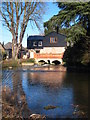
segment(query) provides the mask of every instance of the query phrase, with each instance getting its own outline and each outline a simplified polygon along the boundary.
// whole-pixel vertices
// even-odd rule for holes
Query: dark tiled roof
[[[34,36],[30,36],[26,39],[29,40],[43,40],[44,36],[36,35]]]
[[[5,47],[3,48],[8,49],[12,49],[12,44],[13,43],[9,42],[3,46]],[[22,46],[22,50],[26,50],[27,49]]]
[[[37,35],[33,36],[29,36],[27,40],[27,49],[34,49],[38,48],[42,49],[44,47],[66,47],[67,43],[65,39],[66,39],[66,36],[62,34],[58,33],[54,31],[52,32],[51,32],[48,34],[44,36],[39,36],[41,35],[35,36]],[[56,38],[55,37],[57,38],[57,42],[52,44],[50,42],[50,38],[52,37]],[[44,40],[43,41],[42,47],[40,47],[39,48],[38,43],[40,40]],[[36,41],[36,43],[38,45],[34,46],[33,45],[33,41]]]
[[[3,46],[5,47],[3,48],[8,49],[12,49],[12,44],[13,43],[9,42]]]
[[[62,34],[58,33],[54,31],[52,32],[51,32],[44,37],[43,44],[44,47],[65,47],[67,43],[65,40],[66,38],[66,36]],[[57,42],[52,44],[50,42],[50,37],[57,37]]]
[[[56,31],[53,31],[49,33],[45,36],[48,36],[50,34],[56,34],[54,33],[67,37],[66,35],[61,33],[57,33]]]

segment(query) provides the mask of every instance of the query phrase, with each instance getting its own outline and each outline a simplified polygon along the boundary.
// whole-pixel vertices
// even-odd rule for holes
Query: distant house
[[[21,45],[21,50],[19,52],[19,58],[24,58],[25,55],[27,59],[28,55],[27,57],[28,50],[27,49],[22,46]]]
[[[12,44],[13,43],[9,42],[8,43],[4,45],[5,50],[7,55],[9,59],[12,58]],[[21,46],[21,50],[19,52],[18,58],[23,58],[23,55],[26,55],[27,51],[26,48],[25,48]]]
[[[29,36],[27,39],[27,49],[29,49],[30,54],[30,58],[35,58],[35,59],[37,62],[41,60],[44,60],[45,62],[50,61],[51,64],[53,61],[57,61],[56,60],[61,62],[62,63],[63,54],[64,54],[66,46],[67,46],[67,42],[65,40],[66,36],[62,34],[57,33],[59,32],[54,32],[54,31],[45,36]]]
[[[0,60],[3,59],[3,60],[6,59],[6,52],[4,46],[4,41],[2,44],[0,41]]]
[[[13,43],[9,42],[8,43],[4,45],[5,50],[8,57],[8,58],[12,58],[12,44]]]
[[[4,46],[0,41],[0,52],[5,52],[5,50]]]

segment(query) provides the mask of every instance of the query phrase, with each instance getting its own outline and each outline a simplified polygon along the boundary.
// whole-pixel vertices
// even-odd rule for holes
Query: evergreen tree
[[[66,2],[59,2],[58,4],[57,2],[59,9],[60,7],[60,10],[58,14],[53,16],[50,20],[44,23],[45,31],[45,33],[47,33],[51,31],[51,30],[55,30],[55,25],[56,27],[57,23],[62,30],[64,26],[64,28],[69,28],[73,25],[71,24],[75,25],[77,24],[81,25],[85,30],[86,28],[87,34],[88,35],[90,34],[89,30],[90,32],[90,2],[70,2],[72,3]]]
[[[69,65],[75,65],[79,64],[79,65],[83,64],[86,65],[90,64],[90,2],[59,2],[57,4],[60,9],[59,13],[58,14],[53,16],[50,20],[44,23],[45,31],[46,35],[47,34],[53,30],[55,30],[55,27],[58,23],[60,30],[59,32],[65,34],[67,36],[67,40],[71,46],[67,47],[66,51],[65,52],[63,60]]]

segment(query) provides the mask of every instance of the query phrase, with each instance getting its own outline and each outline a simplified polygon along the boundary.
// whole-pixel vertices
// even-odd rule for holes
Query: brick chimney
[[[59,32],[59,26],[57,24],[56,31],[58,35]]]

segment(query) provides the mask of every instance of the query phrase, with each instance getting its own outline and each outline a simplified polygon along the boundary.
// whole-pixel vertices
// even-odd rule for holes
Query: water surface
[[[80,110],[81,110],[87,114],[88,112],[88,82],[89,74],[87,73],[67,73],[65,68],[61,66],[48,66],[44,67],[27,67],[21,68],[14,70],[3,70],[3,78],[2,83],[3,87],[5,85],[9,87],[10,87],[11,90],[17,92],[19,95],[23,93],[20,93],[21,89],[25,93],[26,99],[26,101],[30,110],[33,112],[31,113],[36,113],[43,114],[50,117],[51,118],[68,118],[66,117],[73,118],[78,116],[72,114],[75,110],[75,105],[79,105],[81,107]],[[57,106],[57,108],[48,110],[45,110],[44,107],[49,105],[56,106]]]

